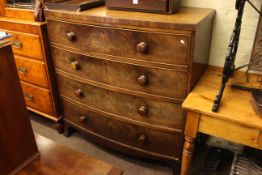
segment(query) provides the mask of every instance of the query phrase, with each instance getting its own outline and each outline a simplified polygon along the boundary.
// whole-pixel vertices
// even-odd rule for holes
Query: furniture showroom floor
[[[110,150],[106,149],[88,141],[82,134],[76,132],[67,138],[63,134],[59,134],[54,128],[54,123],[42,117],[35,115],[37,114],[30,113],[31,121],[33,128],[34,132],[57,142],[57,143],[65,145],[80,152],[85,153],[95,158],[102,160],[122,169],[124,171],[124,175],[172,175],[172,168],[164,163],[156,161],[143,160],[123,154]]]

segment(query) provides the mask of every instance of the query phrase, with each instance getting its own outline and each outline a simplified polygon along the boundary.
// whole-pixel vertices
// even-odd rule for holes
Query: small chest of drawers
[[[195,83],[204,71],[208,62],[214,12],[212,9],[183,8],[175,15],[148,14],[137,12],[129,12],[108,10],[104,7],[99,7],[78,13],[72,12],[47,10],[46,14],[54,67],[62,111],[65,119],[65,134],[68,135],[70,128],[75,128],[85,133],[90,139],[114,149],[140,156],[154,158],[170,162],[180,165],[183,141],[184,117],[181,104]],[[175,170],[179,172],[179,168]]]
[[[50,71],[52,66],[51,65],[50,51],[48,45],[48,38],[46,28],[46,23],[34,22],[34,21],[19,19],[0,17],[0,30],[11,34],[13,36],[10,39],[12,43],[12,48],[14,55],[17,69],[20,80],[21,83],[25,101],[27,106],[27,109],[43,116],[57,122],[61,119],[60,113],[57,107],[57,99],[55,95],[54,86],[54,80],[53,73]]]

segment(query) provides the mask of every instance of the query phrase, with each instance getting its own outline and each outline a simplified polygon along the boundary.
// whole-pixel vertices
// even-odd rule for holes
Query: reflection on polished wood
[[[12,175],[14,174],[29,163],[39,155],[37,147],[35,141],[32,129],[26,109],[25,103],[23,99],[23,95],[18,76],[12,51],[10,42],[0,41],[0,105],[0,175]]]
[[[198,132],[214,136],[262,150],[262,119],[255,112],[252,107],[251,100],[251,93],[235,89],[230,87],[233,82],[244,85],[257,88],[259,84],[257,81],[257,75],[253,74],[250,75],[250,83],[245,83],[245,72],[235,72],[234,75],[226,87],[219,112],[216,113],[212,112],[212,107],[214,99],[220,86],[222,72],[222,68],[209,67],[203,76],[193,90],[186,99],[183,104],[183,108],[187,110],[187,115],[185,133],[185,139],[182,162],[182,170],[181,175],[187,175],[188,173],[193,155],[194,147],[194,142]]]
[[[64,146],[58,144],[51,140],[39,135],[36,135],[36,139],[39,150],[41,155],[39,159],[34,161],[18,173],[17,175],[55,175],[59,174],[64,175],[121,175],[122,171],[116,168],[111,165],[104,162],[88,156]]]

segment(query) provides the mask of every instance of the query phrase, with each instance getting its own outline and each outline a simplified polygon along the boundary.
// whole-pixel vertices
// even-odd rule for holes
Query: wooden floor
[[[36,139],[39,151],[41,155],[39,159],[35,160],[16,175],[121,175],[122,171],[116,168],[111,165],[104,162],[88,156],[79,152],[73,150],[67,147],[58,144],[51,140],[39,135],[36,135]]]

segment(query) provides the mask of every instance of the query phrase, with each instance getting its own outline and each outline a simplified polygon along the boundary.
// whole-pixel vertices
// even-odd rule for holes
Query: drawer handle
[[[25,95],[25,99],[29,101],[33,101],[34,100],[34,96],[30,94],[25,94],[24,97]]]
[[[74,32],[68,32],[67,34],[66,32],[67,38],[69,41],[75,41],[76,40],[76,36]]]
[[[148,77],[145,75],[140,75],[137,80],[140,85],[143,86],[147,85],[148,83]]]
[[[73,69],[75,70],[79,70],[80,69],[80,65],[78,61],[72,61],[70,64]]]
[[[23,67],[18,67],[18,72],[22,75],[26,75],[28,72],[27,68]]]
[[[81,116],[79,119],[81,123],[83,123],[87,121],[87,117],[85,116]]]
[[[144,106],[140,106],[138,109],[138,113],[142,116],[146,116],[148,113],[148,107],[143,105]]]
[[[22,44],[23,45],[21,41],[17,40],[14,40],[12,43],[13,46],[18,49],[22,48]]]
[[[147,52],[147,48],[148,46],[146,42],[139,42],[141,43],[137,44],[137,48],[136,46],[137,52],[142,53],[142,54]]]
[[[75,96],[81,98],[79,97],[83,97],[83,91],[81,89],[77,89],[75,92]]]
[[[140,145],[145,145],[147,137],[145,136],[147,135],[141,134],[138,138],[137,140]]]

